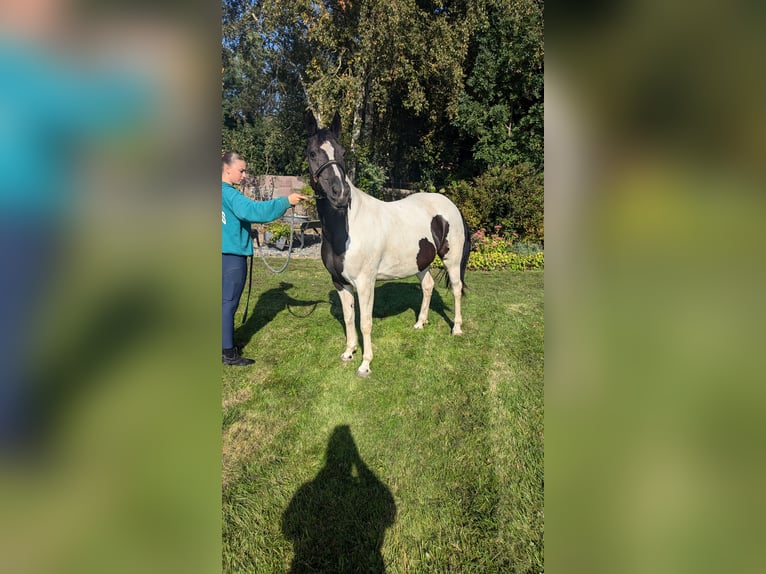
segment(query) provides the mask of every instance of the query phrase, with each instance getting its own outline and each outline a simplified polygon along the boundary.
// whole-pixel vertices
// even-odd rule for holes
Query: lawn
[[[377,284],[372,333],[375,354],[369,379],[355,377],[362,351],[349,364],[339,361],[345,343],[340,305],[328,275],[318,260],[293,260],[284,275],[271,275],[257,258],[248,321],[240,328],[245,295],[238,314],[236,337],[256,364],[247,368],[222,367],[223,401],[223,572],[333,572],[440,573],[543,572],[544,505],[543,446],[543,272],[468,272],[468,291],[463,301],[463,337],[451,337],[452,294],[441,285],[434,292],[429,323],[422,332],[412,329],[420,303],[420,287],[415,279]]]

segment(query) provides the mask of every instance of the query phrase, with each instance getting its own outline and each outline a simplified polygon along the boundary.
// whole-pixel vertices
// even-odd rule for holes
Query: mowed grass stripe
[[[388,572],[497,572],[542,570],[542,273],[469,274],[472,295],[464,301],[465,337],[449,336],[452,300],[450,291],[439,287],[429,324],[424,331],[412,330],[419,301],[419,288],[415,282],[380,283],[373,328],[375,351],[372,376],[364,381],[353,374],[361,357],[345,365],[338,360],[344,341],[340,313],[327,277],[316,271],[317,262],[300,261],[288,271],[291,297],[299,301],[322,300],[310,315],[308,306],[275,309],[261,303],[262,316],[245,352],[260,361],[253,373],[224,369],[224,438],[238,422],[261,438],[250,443],[242,460],[233,464],[224,491],[224,571],[273,572],[288,571],[294,548],[281,531],[282,515],[298,489],[322,470],[329,438],[336,427],[347,424],[363,461],[386,487],[396,503],[396,519],[386,533],[381,553]],[[280,279],[258,275],[256,293],[278,287]]]

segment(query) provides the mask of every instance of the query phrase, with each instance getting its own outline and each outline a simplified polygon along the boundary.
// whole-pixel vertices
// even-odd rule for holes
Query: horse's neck
[[[323,235],[332,247],[334,252],[338,254],[345,252],[348,244],[350,222],[356,219],[364,208],[364,204],[373,199],[372,197],[356,187],[349,181],[351,192],[351,198],[349,208],[342,210],[338,210],[332,207],[327,199],[317,203],[317,210],[322,225]]]
[[[357,199],[357,203],[371,197],[363,191],[355,186],[347,177],[346,180],[349,184],[351,190],[351,194],[352,202]]]
[[[347,210],[338,210],[332,207],[327,199],[323,198],[322,200],[317,202],[317,211],[321,223],[323,239],[330,245],[334,253],[339,254],[345,252],[348,239],[348,214]]]

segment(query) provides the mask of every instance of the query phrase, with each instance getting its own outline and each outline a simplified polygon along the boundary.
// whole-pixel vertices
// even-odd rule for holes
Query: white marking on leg
[[[341,302],[344,320],[346,337],[346,347],[341,356],[341,360],[346,361],[350,361],[358,345],[358,340],[355,323],[354,296],[352,286],[345,286],[337,291]]]
[[[370,374],[370,364],[373,357],[373,352],[371,339],[372,319],[372,315],[374,300],[374,279],[357,282],[357,293],[359,298],[360,316],[360,327],[362,332],[363,348],[363,360],[356,374],[364,378]]]
[[[450,266],[448,270],[450,281],[452,286],[452,290],[455,303],[455,313],[454,324],[452,330],[452,335],[462,335],[462,315],[461,310],[462,288],[462,282],[460,278],[460,267],[459,262]]]
[[[462,325],[461,302],[462,294],[461,296],[462,287],[462,283],[458,282],[457,286],[453,286],[453,294],[455,302],[455,317],[452,332],[453,335],[462,335]]]
[[[423,329],[424,325],[428,324],[428,313],[434,285],[434,281],[429,269],[427,269],[417,274],[421,282],[421,286],[423,295],[420,311],[415,325],[414,326],[415,329]]]

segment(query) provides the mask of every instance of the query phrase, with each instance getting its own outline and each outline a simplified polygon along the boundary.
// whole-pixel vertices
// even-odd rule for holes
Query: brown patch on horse
[[[424,269],[428,268],[435,258],[437,251],[436,247],[426,238],[422,238],[419,242],[419,250],[416,257],[417,266],[419,271],[423,271]]]
[[[449,223],[445,218],[440,215],[435,215],[431,221],[431,231],[436,247],[436,252],[442,259],[449,250],[449,243],[447,239],[449,231]]]

